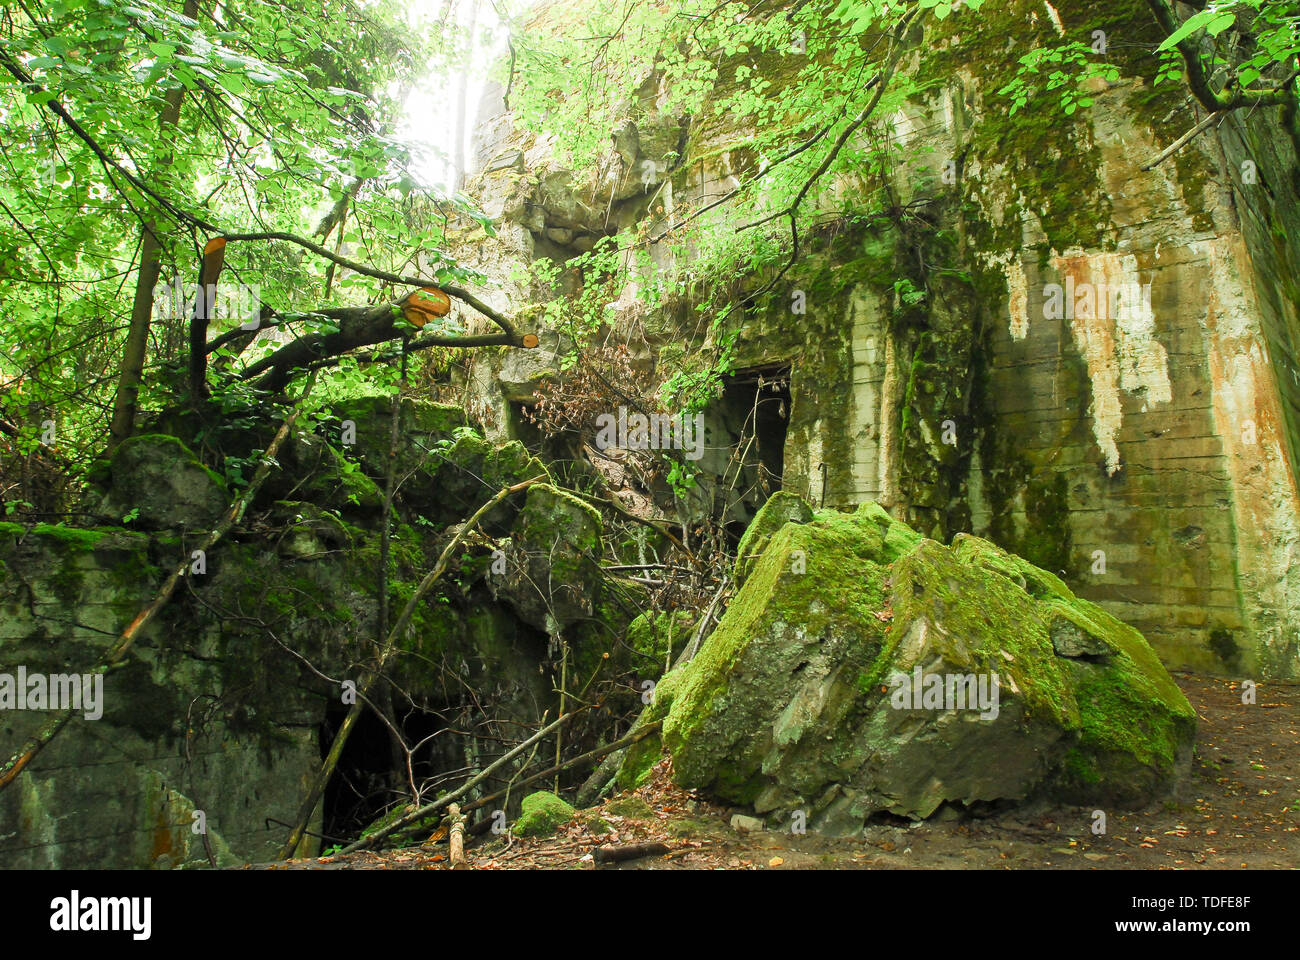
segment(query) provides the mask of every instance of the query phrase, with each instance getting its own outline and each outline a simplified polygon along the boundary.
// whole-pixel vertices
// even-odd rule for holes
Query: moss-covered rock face
[[[519,442],[489,442],[467,427],[464,411],[457,407],[409,398],[402,403],[395,469],[400,482],[395,499],[396,507],[405,518],[420,517],[433,524],[449,524],[464,520],[500,489],[532,478],[549,476],[544,465]],[[392,397],[370,396],[353,399],[335,408],[342,421],[337,438],[330,438],[343,451],[314,456],[338,478],[339,493],[352,502],[354,509],[370,510],[376,499],[381,505],[392,440]],[[518,510],[513,501],[506,501],[484,518],[483,528],[492,535],[506,535]],[[305,442],[320,445],[318,437]]]
[[[1047,796],[1070,802],[1141,804],[1168,788],[1190,750],[1196,724],[1192,709],[1140,634],[1071,592],[1058,578],[979,538],[961,534],[948,546],[922,538],[871,503],[851,515],[821,511],[808,523],[786,523],[775,532],[717,629],[691,663],[659,684],[664,737],[678,781],[782,820],[799,808],[813,827],[836,833],[856,830],[875,811],[924,819],[945,803],[964,805]]]
[[[503,577],[489,579],[498,594],[524,622],[549,633],[592,616],[599,594],[602,521],[598,512],[582,500],[547,483],[530,486],[525,504],[515,521],[509,546],[505,551],[506,571]]]
[[[772,495],[758,512],[739,542],[735,570],[735,580],[737,585],[743,584],[758,557],[762,554],[773,534],[788,522],[807,523],[813,518],[813,511],[805,500],[783,489]]]
[[[319,507],[361,520],[372,522],[382,517],[384,493],[378,484],[367,475],[359,462],[349,459],[335,447],[314,434],[302,433],[287,442],[282,462],[285,468],[284,477],[274,477],[268,485],[272,499],[282,495],[307,500]]]
[[[437,487],[433,479],[442,463],[436,452],[451,441],[457,428],[465,426],[464,413],[458,408],[421,400],[407,399],[402,402],[394,468],[398,477],[404,479],[401,489],[402,500],[437,503]],[[392,398],[388,396],[366,396],[352,399],[337,406],[334,410],[341,420],[338,438],[331,438],[349,461],[355,460],[366,477],[375,484],[381,498],[389,463],[389,454],[392,447]]]
[[[141,529],[202,528],[212,526],[229,504],[230,495],[223,479],[202,464],[190,449],[178,438],[161,434],[145,434],[128,439],[118,446],[105,469],[97,474],[109,487],[94,511],[118,523],[129,517],[133,526]]]
[[[543,791],[530,794],[522,802],[521,814],[515,823],[514,831],[517,835],[525,837],[541,837],[551,835],[574,816],[575,808],[553,793]]]
[[[89,863],[107,867],[168,868],[208,862],[202,837],[189,830],[196,807],[206,813],[209,840],[220,866],[272,854],[271,831],[257,828],[246,799],[254,796],[269,809],[291,809],[298,795],[298,775],[319,764],[320,751],[307,730],[301,696],[287,704],[283,688],[259,706],[283,721],[273,737],[260,738],[218,718],[207,718],[201,727],[188,711],[193,699],[237,686],[225,673],[227,651],[246,679],[273,673],[284,662],[251,655],[249,645],[228,651],[216,620],[174,619],[178,604],[144,629],[124,666],[104,674],[96,711],[77,717],[0,799],[0,835],[12,838],[5,865],[24,868],[59,868]],[[86,675],[102,658],[106,648],[152,596],[168,570],[185,556],[180,536],[142,534],[118,528],[79,529],[56,526],[0,524],[0,674]],[[49,719],[50,714],[33,710],[0,710],[0,740],[19,745]],[[208,589],[206,600],[228,610],[229,598]]]
[[[354,398],[338,405],[335,411],[343,421],[338,442],[354,447],[361,460],[378,468],[381,476],[390,451],[392,400],[391,396],[375,395]],[[451,436],[456,428],[465,425],[465,415],[459,407],[408,398],[403,400],[398,447],[399,465],[410,468],[417,465],[424,447]],[[347,429],[349,421],[354,428],[351,433]]]
[[[69,725],[11,791],[0,792],[0,836],[18,837],[12,867],[65,867],[79,862],[134,869],[208,863],[202,838],[188,830],[192,809],[203,809],[220,864],[273,858],[284,831],[265,819],[292,820],[306,783],[319,767],[321,719],[340,694],[328,677],[353,677],[377,632],[383,495],[356,448],[371,434],[386,457],[389,436],[379,400],[358,402],[355,443],[345,454],[321,436],[303,430],[286,444],[279,466],[241,526],[198,561],[192,550],[234,493],[203,469],[180,440],[156,434],[126,441],[100,472],[112,498],[136,493],[140,508],[128,528],[0,524],[0,673],[78,674],[90,670],[179,562],[191,565],[184,585],[138,639],[124,665],[103,677],[102,717]],[[472,534],[446,575],[416,608],[386,672],[416,707],[448,716],[464,706],[461,693],[445,682],[450,669],[498,721],[533,728],[558,704],[545,641],[483,585],[485,542]],[[420,475],[432,485],[457,461],[479,476],[458,501],[402,486],[392,516],[386,580],[391,624],[452,535],[417,519],[462,520],[506,483],[545,473],[519,444],[492,445],[454,431],[459,411],[415,403],[409,411],[404,451],[435,436],[459,453]],[[586,505],[550,487],[534,495],[514,533],[533,581],[549,588],[566,625],[579,610],[597,576],[600,517]],[[618,622],[605,605],[587,608],[588,620],[568,635],[585,679],[635,612]],[[0,739],[21,744],[47,717],[39,712],[0,710]],[[458,769],[482,760],[463,744],[446,737],[433,746],[440,769]],[[115,503],[116,525],[135,503]]]
[[[531,455],[521,442],[492,443],[474,435],[462,434],[446,448],[433,456],[428,466],[429,476],[437,491],[428,506],[436,506],[444,520],[451,522],[467,517],[501,488],[539,477],[550,477],[542,462]],[[508,532],[516,515],[515,501],[511,499],[496,507],[483,521],[483,529],[492,535],[502,535]]]

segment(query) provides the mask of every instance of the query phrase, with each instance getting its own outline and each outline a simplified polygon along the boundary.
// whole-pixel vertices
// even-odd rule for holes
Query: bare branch
[[[1139,168],[1144,172],[1152,169],[1177,152],[1199,134],[1210,127],[1218,124],[1230,111],[1222,110],[1206,116],[1190,130],[1172,143],[1153,159],[1144,164]]]

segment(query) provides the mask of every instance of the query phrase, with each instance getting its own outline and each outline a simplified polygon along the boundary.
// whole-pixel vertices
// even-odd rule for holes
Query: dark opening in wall
[[[519,441],[528,449],[530,453],[537,454],[541,451],[544,438],[539,426],[531,421],[529,417],[529,404],[521,402],[510,402],[507,429],[507,434],[510,439]]]
[[[322,834],[331,838],[355,840],[365,827],[407,796],[404,790],[405,772],[397,764],[390,732],[370,708],[362,712],[346,744],[323,796]],[[413,711],[397,721],[407,744],[419,743],[441,728],[441,723],[431,714]],[[330,704],[321,729],[321,759],[326,756],[349,708],[344,703]],[[417,783],[435,775],[437,763],[432,749],[427,747],[417,752],[412,766]],[[322,840],[322,849],[334,841]]]
[[[741,370],[725,382],[722,398],[709,412],[716,444],[722,445],[715,501],[720,501],[724,523],[728,532],[736,541],[760,508],[772,494],[781,489],[784,465],[784,449],[791,405],[788,365]]]

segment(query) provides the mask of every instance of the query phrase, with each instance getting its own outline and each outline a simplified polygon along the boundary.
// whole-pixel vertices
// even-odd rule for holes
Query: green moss
[[[918,386],[927,369],[933,366],[922,359],[931,338],[929,331],[922,333],[913,353],[904,390],[901,415],[902,436],[909,439],[914,447],[918,442],[920,437],[915,437],[917,415],[915,408],[917,397]]]
[[[599,527],[602,523],[601,515],[590,503],[566,491],[546,483],[540,483],[529,488],[530,498],[533,493],[542,493],[553,498],[558,502],[585,514]],[[540,516],[535,514],[529,518],[535,523],[542,524],[537,528],[545,534],[563,528],[564,520],[548,519],[544,514]]]
[[[597,557],[601,555],[601,534],[603,523],[598,511],[580,498],[546,483],[539,483],[529,488],[527,498],[514,527],[520,533],[525,549],[536,547],[547,558],[552,582],[556,584],[593,584]],[[557,544],[565,549],[555,549]]]
[[[34,526],[30,532],[34,535],[51,538],[74,549],[81,550],[92,550],[110,534],[130,532],[120,528],[76,528],[42,523]]]
[[[1089,795],[1087,787],[1102,781],[1112,797],[1119,785],[1130,785],[1119,790],[1119,799],[1136,800],[1170,777],[1183,746],[1190,742],[1196,720],[1192,709],[1141,634],[1088,601],[1075,597],[1057,577],[977,537],[958,537],[951,552],[959,559],[1006,576],[1006,589],[984,589],[978,597],[967,596],[965,608],[999,627],[987,636],[1003,637],[1013,660],[1000,665],[990,649],[975,651],[1012,679],[1032,711],[1042,711],[1071,734],[1071,749],[1063,776],[1076,797]],[[1061,616],[1109,652],[1089,662],[1057,655],[1050,637],[1050,625]],[[1023,591],[1041,600],[1026,617],[1026,604],[1014,601],[1014,593]],[[961,621],[950,619],[956,607],[948,607],[947,629],[961,632]],[[942,578],[926,578],[927,592],[942,591]],[[1075,769],[1088,769],[1099,775],[1070,780]],[[944,603],[957,603],[960,598],[943,596]]]
[[[80,602],[84,577],[83,571],[76,561],[62,563],[52,574],[50,583],[56,595],[68,608],[75,609]]]
[[[386,836],[383,843],[389,846],[400,845],[427,838],[437,829],[441,818],[436,814],[418,819]],[[368,837],[390,826],[419,809],[413,804],[398,804],[362,829],[361,837]]]
[[[541,476],[549,479],[550,475],[544,465],[529,453],[526,447],[517,441],[497,445],[464,431],[449,447],[423,454],[418,483],[410,480],[404,488],[409,502],[419,503],[428,518],[444,523],[461,522],[500,489]],[[493,536],[506,535],[517,512],[517,498],[512,498],[492,509],[482,520],[483,529]]]
[[[433,689],[442,681],[441,668],[442,657],[466,640],[469,629],[459,607],[451,599],[457,588],[449,581],[465,556],[451,559],[452,568],[440,584],[436,584],[415,607],[407,629],[398,639],[397,667],[415,689],[424,684]],[[436,554],[430,554],[425,536],[409,524],[395,523],[390,534],[387,580],[390,629],[401,614],[423,578],[434,565]],[[359,591],[371,598],[377,595],[381,534],[353,528],[354,584]],[[475,562],[472,557],[467,565],[459,567],[459,575],[471,581]],[[353,612],[345,608],[334,613],[337,619],[353,619]],[[326,610],[334,608],[329,594],[325,593],[321,598]]]
[[[1034,597],[1045,597],[1052,596],[1073,600],[1073,594],[1059,577],[985,539],[968,535],[959,535],[953,539],[952,548],[958,558],[1000,574],[1016,583]]]
[[[326,445],[326,466],[312,477],[305,491],[313,502],[323,508],[347,511],[360,510],[367,513],[382,512],[384,497],[383,492],[376,482],[366,475],[359,464],[349,460],[332,446]]]
[[[812,519],[813,511],[804,499],[786,490],[779,490],[772,495],[759,510],[739,541],[735,569],[736,584],[742,584],[756,560],[766,547],[772,535],[788,522],[806,523]]]
[[[609,833],[614,829],[613,826],[595,811],[585,811],[580,814],[584,825],[587,830],[592,833],[597,834]]]
[[[1064,768],[1066,775],[1073,781],[1094,788],[1101,780],[1101,773],[1096,767],[1094,758],[1086,751],[1076,748],[1069,751],[1064,761]]]
[[[122,456],[129,455],[134,446],[148,447],[160,445],[174,447],[177,457],[186,462],[187,466],[198,467],[220,491],[228,492],[228,486],[225,479],[200,461],[197,455],[178,437],[162,433],[150,433],[133,436],[122,442],[114,452],[112,460],[116,462]]]
[[[109,604],[119,616],[128,619],[135,614],[148,595],[147,591],[161,582],[161,573],[148,559],[149,540],[145,535],[115,527],[81,528],[41,523],[27,529],[17,524],[0,525],[0,536],[7,535],[23,540],[50,554],[55,561],[48,578],[50,586],[60,601],[73,608],[82,603],[86,574],[94,570],[103,570],[115,588],[106,596],[96,598]],[[111,551],[111,563],[93,555],[100,550]]]
[[[604,808],[605,814],[632,819],[654,819],[654,811],[648,803],[641,797],[635,794],[613,799],[607,802]]]
[[[653,767],[663,756],[663,736],[661,731],[646,736],[629,746],[625,751],[616,781],[620,789],[630,790],[640,786],[648,780]],[[663,721],[670,711],[679,684],[685,671],[680,668],[666,674],[657,683],[652,701],[640,714],[629,732],[650,724]]]
[[[575,810],[571,805],[553,793],[542,791],[527,795],[522,802],[520,815],[515,824],[514,833],[522,837],[537,837],[550,836],[574,817]]]
[[[1144,678],[1124,666],[1122,654],[1113,667],[1100,670],[1081,665],[1075,668],[1080,674],[1077,693],[1081,714],[1080,728],[1057,791],[1077,801],[1095,800],[1132,804],[1142,803],[1159,785],[1171,779],[1195,730],[1195,715],[1175,687],[1174,691],[1181,703],[1142,682]]]
[[[334,409],[340,419],[350,419],[356,424],[358,444],[380,448],[387,451],[391,435],[391,417],[393,398],[390,393],[361,393],[334,403]],[[465,412],[458,406],[438,403],[408,396],[402,400],[400,426],[404,435],[416,433],[449,438],[456,428],[466,424]]]
[[[663,729],[664,741],[673,755],[679,781],[688,786],[708,785],[720,795],[742,803],[751,803],[764,782],[751,754],[741,747],[755,731],[768,697],[778,695],[766,689],[764,676],[750,677],[752,704],[729,701],[726,712],[717,709],[732,680],[733,672],[749,644],[774,632],[779,634],[796,626],[809,644],[819,644],[821,637],[834,635],[854,638],[844,649],[845,670],[865,670],[875,661],[884,643],[885,625],[876,615],[885,607],[885,567],[862,561],[876,561],[886,552],[885,537],[872,516],[859,523],[851,516],[824,514],[806,525],[786,524],[775,533],[749,577],[733,599],[722,622],[686,668],[669,675],[674,681],[671,704]],[[707,741],[710,745],[704,754],[691,753],[691,746]],[[794,572],[796,552],[805,565],[805,573]]]
[[[716,828],[714,824],[694,818],[681,818],[667,821],[663,825],[664,831],[671,836],[682,838],[708,837]]]
[[[618,773],[616,784],[622,789],[629,790],[640,786],[648,780],[653,766],[661,759],[663,752],[662,734],[658,733],[644,737],[628,747]]]
[[[980,558],[999,549],[974,537],[961,537],[968,546],[966,554],[927,540],[895,563],[892,569],[894,626],[872,677],[877,683],[892,664],[906,629],[915,621],[932,617],[935,609],[944,611],[944,632],[962,638],[960,667],[975,673],[997,673],[1004,678],[1003,685],[1019,690],[1028,714],[1055,726],[1071,729],[1078,727],[1078,710],[1069,691],[1069,677],[1051,645],[1044,616],[1034,608],[1021,585],[1008,577],[973,577],[962,569],[972,552]],[[978,566],[990,568],[990,564],[982,561]]]
[[[639,679],[658,680],[663,673],[665,663],[676,659],[690,639],[698,614],[683,609],[669,613],[654,614],[649,612],[639,615],[627,628],[625,642],[637,654],[636,667]]]
[[[1044,91],[1012,116],[1010,100],[996,93],[1016,76],[1020,58],[1032,49],[1061,43],[1039,3],[1017,0],[996,7],[985,7],[976,15],[957,15],[944,20],[927,22],[926,50],[916,75],[919,82],[950,86],[952,79],[974,70],[984,97],[983,110],[972,127],[966,157],[967,167],[976,162],[986,168],[1006,167],[1001,176],[1015,184],[1017,195],[1007,204],[998,223],[975,216],[970,235],[976,249],[1002,250],[1020,247],[1023,215],[1038,217],[1049,240],[1042,253],[1074,247],[1096,248],[1115,238],[1110,222],[1111,202],[1099,178],[1100,152],[1094,141],[1086,109],[1070,117],[1063,114],[1057,90]],[[1089,22],[1105,22],[1099,28],[1127,38],[1150,33],[1151,17],[1128,0],[1122,0],[1101,19],[1078,3],[1064,2],[1056,5],[1069,30],[1068,38],[1091,42]],[[968,177],[964,183],[966,209],[973,213],[985,209],[985,184]],[[1143,19],[1147,29],[1133,29],[1133,21]],[[1116,44],[1115,55],[1123,55]]]

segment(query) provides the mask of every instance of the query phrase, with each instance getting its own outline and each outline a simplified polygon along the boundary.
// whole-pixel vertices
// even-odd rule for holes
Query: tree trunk
[[[147,218],[141,224],[142,238],[141,253],[128,332],[110,426],[111,442],[114,446],[129,437],[133,431],[139,387],[142,380],[153,307],[153,292],[160,273],[160,257],[162,250],[155,221]],[[159,142],[167,144],[174,142],[174,133],[178,123],[185,90],[179,85],[166,93],[159,117]],[[198,0],[186,0],[183,13],[192,20],[198,17]],[[159,167],[165,167],[171,164],[170,153],[165,152],[159,160]]]
[[[152,223],[145,222],[142,226],[141,260],[139,265],[130,322],[114,404],[111,426],[111,442],[115,445],[130,436],[133,429],[139,387],[142,377],[153,306],[153,290],[159,276],[161,248]]]

